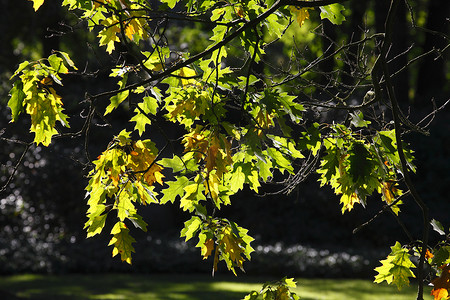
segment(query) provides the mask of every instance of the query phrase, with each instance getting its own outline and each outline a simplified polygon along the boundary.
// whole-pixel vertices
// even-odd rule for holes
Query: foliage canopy
[[[412,185],[408,174],[415,171],[413,152],[401,138],[406,129],[423,133],[427,130],[413,123],[404,116],[397,102],[387,58],[392,39],[392,23],[399,0],[392,0],[384,33],[365,32],[360,40],[344,43],[307,61],[302,49],[293,44],[290,57],[278,64],[270,57],[273,45],[288,45],[286,34],[289,27],[299,28],[312,18],[340,26],[345,20],[345,8],[340,0],[297,1],[293,0],[162,1],[128,0],[64,0],[62,5],[76,14],[97,37],[111,63],[108,73],[118,87],[93,95],[88,94],[80,103],[88,111],[80,131],[70,132],[69,119],[64,111],[63,100],[58,94],[67,75],[87,76],[88,72],[77,69],[83,62],[73,62],[68,53],[57,50],[47,58],[21,63],[11,78],[14,82],[8,103],[13,122],[27,114],[31,120],[30,132],[34,134],[33,144],[48,146],[58,138],[86,136],[85,150],[91,169],[86,189],[88,207],[85,227],[88,238],[102,233],[109,218],[116,221],[110,230],[112,253],[131,265],[135,240],[130,234],[130,225],[147,232],[147,224],[138,210],[141,205],[179,203],[180,209],[191,214],[180,233],[187,241],[195,237],[202,259],[213,258],[213,273],[217,271],[221,261],[235,274],[251,257],[253,239],[247,230],[231,220],[217,216],[217,211],[232,204],[234,195],[247,187],[257,193],[265,182],[284,182],[279,193],[288,193],[313,171],[318,173],[321,186],[329,185],[340,198],[343,214],[358,205],[367,205],[367,198],[376,195],[385,203],[384,210],[399,215],[405,198],[411,197],[423,211],[424,233],[420,240],[413,238],[408,245],[394,244],[391,253],[376,270],[375,282],[387,281],[401,287],[409,283],[409,277],[417,277],[420,283],[418,298],[423,298],[424,264],[430,265],[438,276],[432,293],[436,299],[448,299],[450,253],[447,235],[438,221],[433,221],[433,227],[442,233],[442,240],[434,249],[428,245],[429,218],[426,207]],[[94,118],[106,119],[125,106],[133,130],[120,128],[102,153],[94,160],[90,159],[88,137]],[[209,35],[206,41],[198,41],[205,48],[192,52],[173,41],[171,29],[181,24],[202,26]],[[275,285],[266,285],[261,292],[266,299],[299,299],[288,289],[296,284],[286,277]],[[322,71],[321,66],[329,59],[337,59],[348,67],[347,71]],[[164,128],[168,122],[183,130],[180,136],[172,137]],[[166,141],[152,141],[152,130],[158,130]],[[34,9],[38,10],[44,0],[32,0]],[[244,299],[256,299],[260,293],[254,291]],[[324,117],[309,117],[311,111],[319,111]],[[338,112],[334,118],[326,115],[329,110]],[[353,78],[352,83],[344,82],[345,75]],[[419,257],[416,266],[411,260],[414,255]],[[392,121],[383,116],[388,112],[392,113]]]

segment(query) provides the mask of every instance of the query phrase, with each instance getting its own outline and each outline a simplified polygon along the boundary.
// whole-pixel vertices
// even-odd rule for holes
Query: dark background
[[[70,272],[211,272],[212,260],[202,261],[199,249],[194,248],[196,242],[186,244],[179,236],[179,231],[189,216],[179,211],[178,203],[162,206],[153,205],[140,209],[149,225],[149,232],[132,231],[136,241],[132,267],[111,257],[111,247],[107,247],[110,238],[108,228],[99,236],[87,240],[83,230],[86,208],[85,191],[87,171],[82,138],[57,140],[48,147],[32,147],[5,190],[0,195],[0,274],[27,272],[59,273]],[[353,230],[376,214],[384,206],[379,197],[370,198],[366,210],[359,206],[342,216],[338,198],[327,188],[319,188],[316,175],[312,175],[289,195],[264,195],[263,192],[277,190],[276,186],[265,185],[259,196],[246,189],[232,198],[232,206],[224,209],[221,214],[249,230],[249,234],[257,239],[252,244],[256,251],[245,267],[249,274],[263,273],[315,277],[368,277],[373,275],[373,269],[388,252],[395,241],[408,242],[394,218],[387,212],[354,235]],[[9,79],[19,62],[48,56],[53,48],[69,52],[76,63],[88,61],[87,69],[100,71],[96,77],[84,79],[70,77],[64,78],[65,88],[61,91],[72,128],[81,127],[79,115],[86,113],[78,105],[87,89],[91,94],[106,90],[113,84],[101,70],[108,68],[108,58],[97,47],[96,38],[77,28],[83,27],[74,16],[59,7],[59,1],[47,0],[37,13],[32,12],[32,2],[0,0],[0,83],[0,138],[0,179],[3,186],[25,147],[14,140],[33,140],[28,132],[29,122],[24,116],[18,123],[10,124],[10,112],[6,105],[11,84]],[[414,133],[405,136],[415,153],[418,170],[414,180],[421,195],[430,209],[430,215],[441,221],[446,229],[450,226],[450,154],[450,112],[448,108],[438,114],[431,126],[429,137]],[[449,98],[448,52],[446,57],[432,56],[411,67],[397,79],[396,87],[402,107],[409,113],[413,121],[418,121],[432,110],[431,97],[440,105]],[[354,0],[345,4],[348,12],[347,21],[340,27],[323,24],[329,36],[344,38],[364,20],[364,12],[375,14],[374,25],[382,32],[381,23],[386,14],[388,1],[366,1]],[[439,39],[422,31],[414,31],[407,21],[408,13],[405,6],[396,23],[396,43],[391,54],[399,53],[411,43],[417,43],[425,52],[430,46],[442,43]],[[420,11],[423,25],[432,30],[441,30],[448,34],[450,9],[449,0],[409,1]],[[92,129],[89,145],[90,154],[95,157],[103,151],[113,135],[119,133],[108,127],[98,126]],[[407,200],[400,217],[416,238],[420,239],[422,222],[420,210],[411,200]],[[132,127],[127,120],[128,112],[125,107],[111,115],[110,122],[117,128]],[[226,272],[226,267],[220,264],[219,271]],[[326,48],[326,41],[316,40]],[[432,240],[438,237],[432,232]]]

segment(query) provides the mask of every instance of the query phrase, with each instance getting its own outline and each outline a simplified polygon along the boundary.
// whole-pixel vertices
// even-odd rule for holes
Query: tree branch
[[[398,152],[401,164],[401,168],[405,182],[413,198],[422,211],[423,223],[422,247],[419,260],[417,276],[418,282],[418,287],[417,300],[423,300],[424,276],[424,264],[429,235],[429,215],[428,208],[425,204],[416,190],[414,185],[410,177],[406,159],[404,154],[403,145],[401,138],[402,133],[401,124],[401,114],[396,97],[387,64],[386,59],[388,51],[392,41],[393,24],[395,16],[400,0],[392,0],[391,3],[385,25],[385,38],[383,42],[377,65],[379,64],[385,78],[388,97],[391,104],[391,108],[393,116],[397,146],[397,152]]]
[[[247,22],[240,27],[238,29],[227,36],[221,41],[200,53],[190,57],[187,59],[178,63],[162,72],[155,74],[148,79],[137,83],[131,84],[121,89],[102,93],[89,97],[92,99],[111,96],[127,90],[131,90],[165,77],[178,70],[212,53],[216,50],[226,45],[227,44],[246,30],[255,26],[264,20],[282,6],[292,5],[306,7],[318,7],[338,3],[342,3],[348,0],[328,0],[306,1],[278,0],[267,10],[254,19]]]

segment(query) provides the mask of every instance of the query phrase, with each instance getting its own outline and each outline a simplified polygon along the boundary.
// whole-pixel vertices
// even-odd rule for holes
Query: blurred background
[[[172,272],[182,273],[211,272],[212,260],[203,261],[194,242],[186,244],[179,236],[179,231],[189,216],[180,211],[177,202],[163,206],[152,205],[140,208],[150,228],[146,234],[136,229],[133,235],[137,241],[132,266],[122,263],[117,257],[111,258],[111,248],[107,247],[110,237],[106,230],[102,235],[87,239],[83,229],[86,218],[85,192],[87,169],[83,138],[59,139],[48,147],[32,146],[13,178],[0,195],[0,275],[29,272],[54,273],[137,272],[141,273]],[[265,186],[259,196],[246,189],[232,198],[232,206],[225,209],[222,214],[248,230],[255,240],[252,244],[256,251],[245,267],[247,273],[312,277],[373,277],[373,269],[390,250],[395,241],[409,242],[391,214],[384,214],[354,235],[352,230],[372,218],[384,205],[378,197],[371,198],[366,209],[359,206],[342,216],[338,198],[327,188],[320,188],[314,173],[289,195],[265,195],[278,187]],[[66,112],[72,119],[71,128],[80,128],[78,115],[87,113],[78,105],[83,99],[85,92],[93,94],[115,86],[115,82],[108,79],[107,68],[111,62],[104,52],[98,49],[96,34],[87,32],[75,16],[59,5],[61,1],[47,0],[37,13],[32,10],[32,2],[0,0],[0,139],[0,175],[1,187],[5,184],[25,148],[18,140],[31,141],[33,137],[28,133],[29,121],[25,116],[17,123],[10,123],[10,111],[6,105],[12,83],[9,79],[20,62],[49,56],[53,48],[68,52],[80,70],[99,71],[95,76],[83,79],[68,75],[64,80],[65,87],[61,90]],[[430,216],[441,221],[446,229],[450,226],[450,124],[450,111],[447,107],[436,116],[430,128],[430,137],[414,133],[406,137],[415,153],[418,170],[414,177],[419,192],[431,210]],[[441,55],[430,55],[411,66],[397,78],[396,87],[402,106],[413,121],[419,121],[433,110],[432,98],[439,106],[450,98],[449,50]],[[345,3],[347,21],[337,28],[326,21],[321,26],[328,36],[340,41],[360,39],[351,32],[361,32],[367,29],[382,31],[389,0],[366,1],[352,0]],[[395,43],[391,51],[392,58],[413,44],[424,52],[446,41],[439,37],[411,27],[411,15],[404,4],[395,25]],[[449,34],[450,0],[410,0],[409,3],[417,13],[415,22],[421,26]],[[178,41],[181,49],[196,39],[200,45],[193,45],[191,52],[198,52],[207,39],[204,28],[181,26],[171,28],[167,35]],[[313,18],[301,28],[297,43],[308,44],[312,56],[328,47],[327,40],[310,32],[319,25],[320,18]],[[93,127],[89,142],[89,153],[95,158],[104,150],[116,131],[97,120],[99,126]],[[422,221],[420,211],[410,199],[403,207],[400,218],[415,237],[420,238]],[[130,128],[127,107],[123,106],[108,118],[114,126]],[[396,63],[406,65],[408,57],[403,55]],[[223,264],[218,272],[227,272]]]

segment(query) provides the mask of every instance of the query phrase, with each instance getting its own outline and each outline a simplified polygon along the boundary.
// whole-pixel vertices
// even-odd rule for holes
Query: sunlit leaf
[[[112,253],[113,257],[120,253],[121,260],[131,264],[132,259],[131,256],[134,251],[134,247],[132,245],[135,241],[135,239],[129,235],[129,230],[123,222],[117,222],[111,231],[111,233],[113,236],[108,245],[108,246],[113,245],[114,247]]]
[[[448,264],[441,267],[440,266],[441,272],[440,276],[432,281],[433,287],[433,288],[430,294],[434,296],[434,300],[440,300],[444,299],[445,300],[449,298],[450,282],[450,265]]]
[[[410,256],[407,249],[403,248],[399,242],[395,242],[397,243],[392,247],[391,246],[392,251],[385,260],[380,261],[383,265],[374,269],[379,273],[375,277],[374,283],[382,283],[380,282],[385,281],[389,284],[393,283],[396,284],[399,290],[403,287],[409,285],[409,277],[415,277],[414,273],[411,270],[411,268],[415,268],[414,264],[410,261]]]
[[[44,2],[44,0],[28,0],[33,2],[33,8],[36,12]]]
[[[345,21],[345,17],[342,13],[343,10],[345,10],[344,6],[338,3],[334,3],[326,6],[322,6],[320,7],[321,13],[320,15],[322,19],[326,18],[327,19],[332,23],[338,25],[342,24],[343,21]]]
[[[23,102],[26,96],[26,95],[23,91],[23,84],[21,80],[16,80],[18,81],[14,82],[13,87],[10,92],[10,96],[11,96],[10,100],[8,101],[8,105],[11,109],[12,121],[17,121],[19,114],[22,112],[23,108]]]

